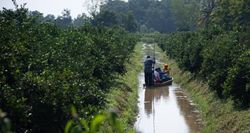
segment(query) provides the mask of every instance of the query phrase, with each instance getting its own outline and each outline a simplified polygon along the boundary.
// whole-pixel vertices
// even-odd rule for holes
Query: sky
[[[26,3],[26,6],[24,6],[30,10],[30,11],[34,11],[36,10],[44,14],[44,15],[51,14],[57,16],[61,15],[63,10],[65,9],[69,9],[71,12],[71,16],[74,18],[76,18],[78,14],[80,14],[84,13],[88,14],[88,11],[91,4],[92,3],[91,0],[20,0],[16,0],[17,4],[20,5],[24,3]],[[12,0],[0,0],[0,9],[2,10],[3,6],[4,7],[8,9],[14,9],[14,4],[13,6]],[[92,0],[95,3],[101,0]]]

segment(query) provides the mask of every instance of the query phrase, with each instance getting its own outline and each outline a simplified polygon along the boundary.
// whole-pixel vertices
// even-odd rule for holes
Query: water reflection
[[[180,89],[178,85],[174,84],[170,86],[160,87],[150,89],[146,89],[143,87],[144,81],[144,76],[143,72],[138,76],[139,82],[139,88],[138,92],[139,94],[138,105],[139,111],[137,120],[134,125],[137,131],[144,133],[191,133],[189,132],[195,133],[200,132],[201,126],[198,115],[198,113],[192,103],[188,98],[184,91]],[[144,44],[143,46],[144,56],[149,55],[153,56],[153,45],[148,45]],[[156,66],[161,66],[162,62],[157,60]],[[144,57],[142,61],[143,64]]]
[[[144,105],[145,113],[146,111],[147,115],[150,115],[152,112],[153,106],[153,100],[155,100],[154,102],[158,102],[160,99],[167,100],[169,93],[169,89],[166,87],[160,87],[156,89],[147,89],[146,87],[145,92],[144,101]]]
[[[143,88],[144,78],[142,72],[139,77],[139,85],[140,83],[139,92],[139,101],[138,105],[139,107],[139,111],[138,118],[135,124],[135,129],[143,133],[165,133],[169,132],[174,133],[191,133],[189,132],[199,133],[201,128],[199,120],[198,113],[193,105],[187,97],[187,96],[183,90],[179,88],[176,84],[170,86],[160,87],[149,89]]]
[[[178,88],[178,89],[175,90],[175,92],[177,99],[178,104],[180,108],[181,112],[184,117],[186,122],[190,128],[191,131],[196,132],[200,132],[201,126],[201,120],[199,118],[199,113],[195,108],[195,107],[192,102],[193,101],[190,101],[182,90]]]

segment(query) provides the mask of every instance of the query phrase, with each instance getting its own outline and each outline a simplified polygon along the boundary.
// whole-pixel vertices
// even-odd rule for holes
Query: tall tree
[[[73,22],[73,26],[78,27],[82,26],[83,25],[88,22],[90,22],[90,18],[85,14],[83,12],[83,14],[76,16],[78,17],[74,19]]]
[[[236,0],[238,1],[232,0],[219,0],[217,4],[212,16],[211,23],[220,27],[227,31],[235,30],[236,31],[245,31],[245,32],[250,30],[250,1],[248,0]]]
[[[50,23],[55,22],[55,16],[51,14],[46,15],[43,19],[44,22],[52,22]]]
[[[64,27],[70,26],[72,23],[72,18],[70,14],[70,10],[66,9],[64,9],[62,13],[62,16],[58,16],[56,20],[56,24],[59,26]]]
[[[200,10],[201,12],[200,17],[198,23],[199,26],[207,28],[208,26],[208,22],[209,24],[211,14],[215,7],[216,3],[217,0],[203,0],[201,1]]]
[[[132,12],[128,12],[127,14],[123,16],[123,20],[122,24],[124,25],[125,29],[131,32],[135,32],[137,29],[137,24],[135,20],[134,15],[133,16]]]
[[[92,24],[96,25],[109,26],[107,27],[113,26],[118,24],[118,22],[117,17],[115,13],[111,11],[104,11],[102,12],[98,13],[100,14],[95,15],[92,21]]]
[[[199,14],[199,0],[170,0],[170,2],[171,12],[173,13],[173,17],[177,26],[178,30],[183,31],[195,30]]]

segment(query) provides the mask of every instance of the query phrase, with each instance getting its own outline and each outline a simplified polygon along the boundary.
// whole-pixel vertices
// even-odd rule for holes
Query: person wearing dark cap
[[[144,73],[146,86],[152,86],[154,83],[153,79],[153,75],[154,69],[153,71],[153,66],[155,63],[155,61],[149,56],[147,56],[146,60],[144,62]]]

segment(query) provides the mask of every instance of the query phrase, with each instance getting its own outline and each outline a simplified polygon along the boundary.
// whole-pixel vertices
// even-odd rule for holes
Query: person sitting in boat
[[[155,69],[154,72],[154,82],[157,83],[161,83],[160,73]]]
[[[161,70],[161,68],[156,68],[155,71],[159,73],[160,81],[160,82],[164,82],[172,79],[169,75]]]
[[[169,76],[170,69],[168,65],[169,64],[164,64],[163,68],[163,72],[167,73]]]
[[[146,86],[152,86],[154,84],[153,79],[153,66],[155,63],[155,61],[149,56],[147,56],[146,60],[144,62],[144,74]]]

